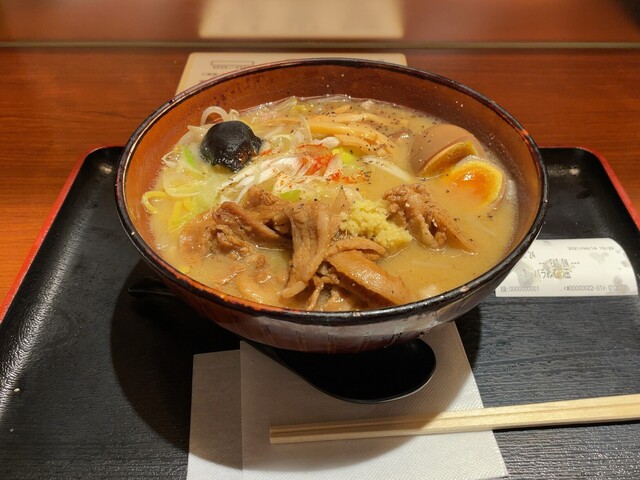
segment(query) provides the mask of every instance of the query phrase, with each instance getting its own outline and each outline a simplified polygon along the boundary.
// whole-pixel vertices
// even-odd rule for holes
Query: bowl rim
[[[240,311],[251,316],[267,316],[299,325],[346,326],[353,324],[362,325],[380,323],[392,318],[417,315],[431,309],[437,311],[439,307],[459,300],[506,274],[525,253],[542,228],[549,200],[548,176],[538,147],[527,131],[513,116],[495,102],[484,95],[456,81],[438,74],[412,67],[381,61],[336,57],[314,58],[276,61],[244,68],[216,76],[182,91],[153,111],[135,130],[124,147],[117,164],[115,190],[117,211],[121,222],[130,239],[146,261],[168,280],[188,291],[226,308]],[[405,304],[369,310],[329,312],[287,308],[263,304],[224,293],[207,286],[179,271],[165,260],[142,238],[129,215],[124,187],[130,161],[140,141],[155,122],[174,107],[214,85],[258,73],[272,70],[324,65],[343,66],[356,69],[367,68],[387,70],[424,79],[459,92],[472,98],[494,112],[521,137],[535,161],[536,170],[540,184],[540,195],[534,220],[518,245],[495,265],[478,276],[455,288],[431,297]]]

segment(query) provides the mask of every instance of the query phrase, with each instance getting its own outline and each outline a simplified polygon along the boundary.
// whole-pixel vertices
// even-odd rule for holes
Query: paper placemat
[[[219,478],[251,480],[302,479],[324,480],[345,479],[480,479],[505,477],[508,473],[493,433],[486,432],[277,445],[269,444],[269,425],[414,414],[423,412],[482,408],[482,402],[455,324],[449,323],[433,330],[424,338],[435,351],[437,366],[433,377],[425,387],[412,395],[395,401],[371,405],[354,404],[336,399],[318,391],[296,375],[243,342],[239,351],[211,353],[194,356],[194,366],[188,480]]]
[[[359,58],[407,65],[406,58],[403,54],[389,53],[375,53],[371,54],[365,53],[315,54],[303,53],[258,53],[254,52],[244,53],[219,53],[195,52],[190,54],[177,89],[177,93],[197,84],[221,74],[230,72],[238,69],[271,62],[297,59],[326,57]]]

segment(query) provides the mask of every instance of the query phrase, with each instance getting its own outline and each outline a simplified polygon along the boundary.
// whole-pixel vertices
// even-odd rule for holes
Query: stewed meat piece
[[[258,187],[254,186],[248,190],[246,197],[246,208],[261,222],[283,235],[289,235],[291,230],[289,219],[285,211],[289,206],[289,202]]]
[[[410,184],[397,186],[385,192],[382,197],[388,202],[388,209],[391,219],[400,225],[406,227],[417,240],[428,247],[441,248],[447,240],[451,239],[458,242],[463,249],[470,252],[476,252],[475,242],[463,232],[457,224],[454,218],[434,201],[427,187],[421,184]]]
[[[235,272],[237,286],[247,298],[263,299],[269,296],[267,284],[273,284],[272,280],[283,287],[279,297],[285,300],[305,294],[308,309],[336,310],[366,307],[382,307],[410,302],[416,298],[401,278],[390,274],[376,262],[388,255],[386,249],[372,240],[362,237],[345,236],[339,226],[350,205],[342,190],[332,202],[306,201],[291,203],[253,186],[248,192],[244,205],[226,201],[218,207],[205,212],[185,226],[180,238],[181,248],[189,254],[197,255],[222,254],[244,259],[244,267]],[[281,280],[273,279],[265,257],[259,252],[258,247],[285,249],[292,251],[288,277]],[[409,191],[396,191],[388,196],[391,201],[417,203],[417,192]],[[402,212],[403,219],[414,211],[409,209]],[[415,222],[410,216],[408,223]]]
[[[269,224],[276,226],[278,219],[274,220],[274,216],[266,215],[264,211],[254,208],[247,208],[233,202],[224,202],[218,207],[204,212],[185,226],[180,236],[180,247],[188,254],[203,256],[213,252],[231,253],[237,256],[245,256],[256,246],[272,248],[284,248],[290,245],[289,237],[280,233],[276,228],[271,228]]]
[[[390,274],[376,263],[370,260],[360,251],[351,250],[338,253],[327,258],[327,262],[334,267],[341,281],[340,286],[361,297],[368,299],[370,303],[381,307],[407,303],[415,299],[401,278]]]
[[[339,229],[341,218],[341,213],[348,211],[349,203],[344,192],[340,192],[330,205],[323,202],[297,202],[285,210],[291,224],[291,232],[293,249],[289,281],[286,287],[281,294],[283,298],[290,298],[305,290],[320,265],[324,260],[331,244]]]
[[[387,250],[381,245],[371,240],[364,237],[354,236],[356,237],[348,237],[334,241],[327,252],[327,257],[341,252],[354,250],[362,252],[365,256],[367,258],[373,261],[379,260],[387,255]]]

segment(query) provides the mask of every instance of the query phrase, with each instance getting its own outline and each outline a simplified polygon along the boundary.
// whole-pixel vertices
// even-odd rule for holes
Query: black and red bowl
[[[455,319],[474,307],[497,287],[529,247],[542,227],[548,201],[547,177],[538,148],[530,136],[514,118],[488,98],[452,80],[416,69],[382,62],[332,58],[289,61],[262,65],[219,76],[179,94],[152,113],[137,129],[125,147],[118,166],[116,184],[116,201],[122,223],[131,240],[169,289],[200,314],[242,337],[274,347],[307,352],[344,353],[378,349],[414,339],[440,324]],[[158,173],[162,156],[174,146],[190,125],[199,124],[202,111],[212,105],[239,110],[291,96],[308,97],[339,94],[394,103],[422,111],[467,129],[499,156],[516,183],[518,195],[518,212],[515,233],[505,255],[495,266],[459,287],[427,299],[407,304],[374,310],[343,312],[322,312],[297,310],[265,305],[229,295],[197,282],[168,263],[154,249],[146,212],[140,198],[152,185]]]

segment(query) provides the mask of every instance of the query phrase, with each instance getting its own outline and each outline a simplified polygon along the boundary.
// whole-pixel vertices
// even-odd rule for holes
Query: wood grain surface
[[[0,41],[23,42],[212,42],[227,43],[231,40],[246,47],[276,42],[309,39],[309,30],[315,33],[314,42],[334,42],[349,39],[364,41],[379,40],[386,37],[375,28],[379,12],[395,13],[394,18],[384,18],[386,22],[398,21],[398,41],[415,44],[431,44],[501,42],[581,42],[627,43],[640,41],[640,6],[636,0],[583,0],[523,1],[507,2],[500,0],[363,0],[315,2],[311,0],[280,0],[276,3],[257,0],[94,0],[85,3],[73,0],[58,0],[54,2],[28,1],[4,2],[1,9]],[[258,19],[263,23],[273,20],[282,26],[280,34],[273,29],[253,30],[249,39],[217,32],[212,37],[202,36],[200,30],[209,19],[212,4],[216,13],[234,15],[221,23],[227,31],[252,21],[242,17],[243,8],[268,17]],[[318,25],[318,16],[329,20],[323,25]],[[332,10],[333,18],[323,10]]]

